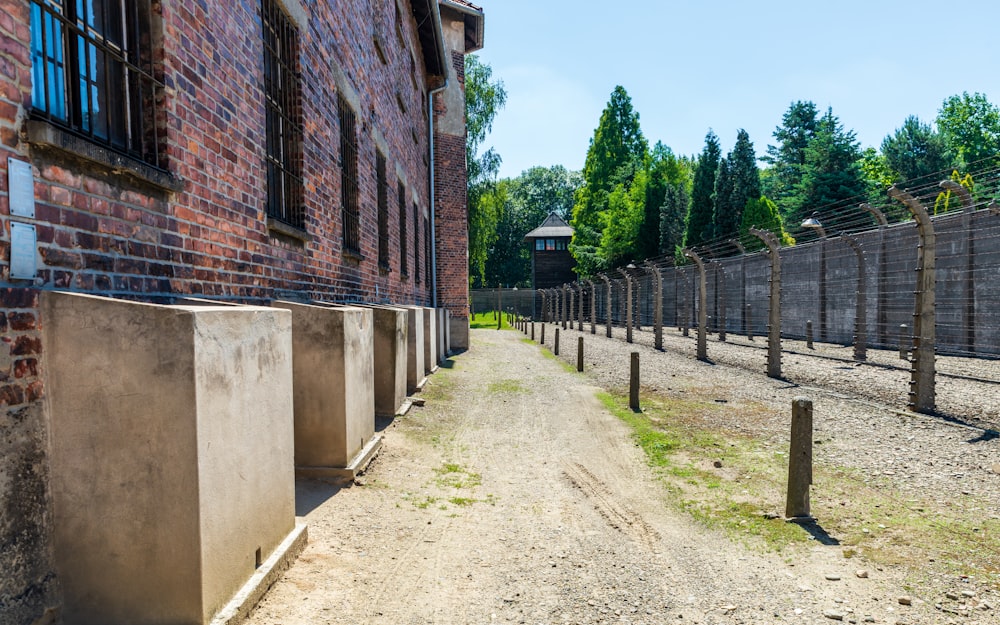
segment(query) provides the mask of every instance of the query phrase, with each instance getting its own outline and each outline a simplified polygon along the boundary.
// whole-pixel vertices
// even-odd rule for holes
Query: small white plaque
[[[11,252],[10,279],[34,280],[37,272],[37,246],[35,226],[21,223],[11,222]]]
[[[34,178],[31,164],[8,156],[8,182],[10,215],[31,218],[35,218]]]

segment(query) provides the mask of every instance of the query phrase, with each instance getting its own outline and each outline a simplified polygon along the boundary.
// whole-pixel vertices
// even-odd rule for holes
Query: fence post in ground
[[[627,271],[623,269],[617,269],[625,278],[626,304],[625,316],[626,326],[626,339],[627,343],[632,343],[633,339],[632,306],[633,308],[632,291],[631,278]]]
[[[786,501],[786,519],[803,521],[810,518],[810,509],[809,492],[812,481],[813,405],[810,399],[802,396],[793,398],[787,496]]]
[[[555,355],[559,355],[559,351],[560,331],[559,327],[556,327],[555,331],[553,348],[553,352]]]
[[[531,323],[531,332],[530,337],[533,342],[535,339],[535,323],[533,320]]]
[[[705,266],[703,261],[697,253],[689,249],[685,248],[683,251],[684,256],[690,259],[695,263],[698,272],[699,294],[698,326],[697,341],[697,359],[703,361],[707,361],[707,297],[706,288],[707,284]]]
[[[652,295],[654,299],[653,314],[654,338],[654,348],[658,350],[663,350],[663,333],[662,280],[661,272],[658,266],[651,262],[647,262],[646,264],[650,271],[653,283]]]
[[[584,339],[581,335],[578,339],[577,362],[577,371],[581,373],[584,369]]]
[[[585,312],[585,281],[578,282],[580,291],[579,292],[578,320],[578,330],[582,332],[583,331]]]
[[[746,335],[749,341],[753,341],[752,322],[752,305],[748,303],[745,305],[744,312],[744,322],[746,331]]]
[[[885,229],[888,225],[888,221],[883,212],[867,203],[863,203],[859,205],[861,209],[871,214],[878,224],[879,234],[879,257],[877,273],[878,277],[878,298],[876,302],[876,328],[877,334],[876,339],[879,345],[886,345],[888,340],[887,335],[888,330],[886,285],[887,275]]]
[[[855,253],[857,260],[858,279],[856,293],[856,302],[854,332],[854,360],[859,361],[865,361],[867,357],[867,282],[864,251],[856,238],[850,235],[843,235],[843,239]]]
[[[932,221],[925,207],[911,195],[894,186],[889,189],[889,196],[906,205],[916,221],[920,238],[917,255],[917,282],[913,323],[913,355],[911,359],[911,377],[909,397],[909,408],[915,412],[932,413],[935,408],[935,353],[936,331],[935,327],[936,239]]]
[[[612,282],[609,276],[601,273],[600,277],[607,282],[606,311],[606,336],[611,339],[612,336],[612,303],[613,289]]]
[[[546,324],[542,322],[540,330],[540,344],[543,345],[545,344],[545,334]]]
[[[684,295],[685,302],[681,314],[681,320],[680,329],[684,337],[689,336],[689,329],[692,315],[691,308],[689,308],[689,301],[692,308],[693,306],[693,297],[687,288],[687,284],[688,280],[687,275],[688,272],[681,268],[681,278],[683,283],[681,291]]]
[[[966,261],[965,276],[963,281],[964,299],[964,318],[966,350],[971,353],[975,351],[975,301],[973,284],[975,249],[975,239],[972,228],[973,214],[975,210],[972,196],[964,186],[955,181],[948,179],[939,183],[939,187],[958,194],[964,208],[961,219],[961,225],[966,234]]]
[[[540,320],[544,324],[547,320],[547,295],[544,289],[538,289],[538,292],[541,296]]]
[[[909,360],[909,349],[913,339],[909,332],[909,328],[907,324],[900,324],[899,329],[899,359],[904,360]]]
[[[634,297],[633,304],[634,326],[635,330],[642,330],[642,318],[641,314],[643,298],[642,281],[639,276],[636,276],[634,280]]]
[[[813,324],[811,320],[806,320],[806,329],[805,333],[806,339],[806,345],[807,349],[814,349],[813,332]]]
[[[630,361],[630,375],[629,408],[635,412],[640,412],[639,389],[640,374],[639,367],[639,352],[631,352]]]
[[[718,340],[725,343],[727,339],[726,318],[726,306],[725,287],[726,277],[725,270],[721,262],[715,261],[712,263],[715,270],[716,294],[716,326],[718,333]],[[721,288],[720,285],[720,277],[721,279]]]
[[[781,378],[781,295],[781,267],[779,249],[779,243],[776,236],[770,232],[751,228],[750,233],[764,242],[768,249],[771,262],[771,274],[769,280],[770,287],[768,325],[768,359],[767,376],[774,378]]]
[[[596,291],[596,285],[594,281],[590,280],[585,281],[589,288],[591,297],[590,314],[590,333],[595,336],[596,333],[596,310],[597,306]]]
[[[568,315],[568,308],[567,291],[568,287],[565,283],[561,288],[561,300],[562,304],[561,311],[561,323],[562,329],[566,329],[567,325]]]

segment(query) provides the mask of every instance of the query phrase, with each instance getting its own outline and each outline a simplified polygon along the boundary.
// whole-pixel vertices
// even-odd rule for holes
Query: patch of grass
[[[466,507],[470,506],[479,501],[479,500],[471,498],[461,497],[453,497],[448,500],[451,504],[462,507]]]
[[[560,364],[565,371],[573,373],[576,373],[576,369],[574,365],[572,365],[553,353],[550,349],[541,346],[540,352],[543,357],[555,361]]]
[[[435,482],[440,488],[465,489],[470,489],[475,488],[481,485],[482,479],[480,474],[469,471],[457,464],[450,463],[446,463],[441,467],[434,470],[437,475]]]
[[[493,310],[481,313],[475,313],[470,319],[470,329],[497,329],[497,319],[495,319]],[[508,324],[505,315],[501,315],[502,319],[501,322],[503,330],[510,330],[515,328]]]
[[[510,393],[512,394],[525,392],[526,390],[520,383],[519,381],[511,379],[507,379],[490,383],[487,390],[491,394]]]
[[[696,399],[677,399],[652,395],[642,397],[643,413],[634,413],[627,407],[627,396],[599,393],[601,404],[630,427],[635,441],[666,488],[677,496],[669,499],[693,518],[740,541],[775,551],[790,550],[813,541],[807,529],[776,517],[784,511],[787,482],[788,451],[774,449],[772,445],[721,425],[730,420],[726,415],[757,418],[768,410],[760,405],[716,404],[711,388],[704,393],[690,393]],[[930,580],[935,573],[969,575],[1000,589],[1000,520],[974,512],[989,505],[968,494],[943,503],[900,493],[888,479],[873,479],[858,469],[814,463],[814,484],[810,491],[811,510],[823,531],[839,543],[848,557],[860,556],[877,565],[905,566],[915,576]]]

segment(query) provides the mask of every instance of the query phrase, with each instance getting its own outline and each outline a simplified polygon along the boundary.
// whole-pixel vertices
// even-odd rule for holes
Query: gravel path
[[[866,622],[904,624],[951,622],[951,618],[918,599],[903,606],[904,584],[900,571],[874,569],[866,579],[854,575],[859,562],[845,558],[841,547],[820,545],[779,555],[755,553],[672,512],[665,489],[651,475],[642,451],[635,446],[626,427],[598,404],[593,383],[621,386],[620,367],[632,345],[600,338],[587,338],[589,377],[567,372],[514,332],[472,331],[473,349],[451,360],[453,366],[434,375],[424,393],[427,404],[394,421],[386,431],[383,451],[357,486],[341,489],[308,480],[298,483],[297,504],[309,525],[310,542],[302,556],[270,592],[249,621],[253,624],[458,624],[515,623],[642,624],[681,623],[713,624]],[[701,381],[722,391],[782,404],[803,390],[734,368],[701,364],[685,356],[642,349],[647,383],[671,394]],[[836,404],[854,422],[887,431],[915,419],[879,410],[868,403],[823,396],[817,414]],[[919,444],[959,445],[970,430],[926,420]],[[970,485],[984,473],[965,457],[954,457],[968,476],[948,479]],[[966,625],[995,623],[996,608],[960,620]],[[783,425],[756,422],[748,425],[776,438]],[[838,441],[826,419],[818,419],[823,436]],[[884,434],[885,445],[913,447]],[[838,445],[824,445],[824,453],[838,454]]]

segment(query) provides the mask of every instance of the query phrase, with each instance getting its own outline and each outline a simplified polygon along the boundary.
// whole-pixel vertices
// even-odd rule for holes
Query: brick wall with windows
[[[91,6],[124,11],[120,16],[54,15],[51,4],[40,0],[0,0],[0,474],[10,478],[0,481],[0,614],[4,623],[31,623],[58,600],[58,580],[48,565],[44,396],[45,366],[37,304],[40,289],[63,289],[160,302],[191,295],[255,304],[278,298],[430,304],[426,247],[430,168],[427,91],[441,83],[425,53],[427,21],[414,19],[422,0],[359,0],[353,3],[282,0],[99,3],[83,0],[85,15]],[[37,235],[36,279],[18,281],[10,276],[11,222],[32,225]],[[7,157],[30,163],[34,177],[35,217],[10,216]],[[380,270],[376,152],[384,154],[390,190],[406,187],[397,210],[388,210],[383,228],[387,271]],[[101,36],[82,44],[96,64],[62,56],[56,43],[83,24]],[[354,187],[344,192],[341,120],[345,105],[353,115]],[[465,185],[464,158],[439,162],[436,180]],[[356,200],[355,249],[345,248],[345,196]],[[298,93],[271,88],[298,75]],[[278,76],[273,60],[281,60],[287,72]],[[401,257],[400,241],[412,242]],[[266,24],[281,26],[265,36]],[[127,48],[135,40],[149,48]]]

